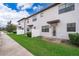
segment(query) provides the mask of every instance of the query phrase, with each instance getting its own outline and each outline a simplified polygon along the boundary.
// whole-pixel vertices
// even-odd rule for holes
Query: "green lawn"
[[[29,50],[33,55],[40,56],[73,56],[77,55],[78,57],[79,53],[79,48],[75,47],[71,45],[62,44],[50,43],[46,41],[42,40],[42,38],[38,37],[34,38],[30,38],[23,35],[9,34],[8,35],[21,45],[25,48]]]

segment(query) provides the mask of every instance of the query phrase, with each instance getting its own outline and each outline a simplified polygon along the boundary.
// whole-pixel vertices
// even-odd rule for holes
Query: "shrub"
[[[69,34],[69,38],[71,43],[77,45],[79,45],[79,33],[72,33],[74,34]]]
[[[32,36],[32,33],[31,32],[27,32],[27,36],[30,37]]]
[[[12,32],[16,34],[16,31],[14,31]]]

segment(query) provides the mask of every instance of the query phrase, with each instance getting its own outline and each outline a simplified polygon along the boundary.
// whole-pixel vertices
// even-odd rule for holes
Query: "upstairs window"
[[[27,23],[29,23],[29,20],[27,20]]]
[[[59,7],[59,14],[64,13],[70,11],[72,11],[76,8],[75,7],[74,3],[63,3],[65,4],[61,4]]]
[[[33,22],[37,20],[37,18],[33,18]]]
[[[34,16],[32,20],[33,22],[37,20],[36,16]]]
[[[76,23],[68,23],[67,26],[67,31],[70,32],[75,32],[76,30]]]
[[[49,32],[49,26],[48,25],[46,26],[42,26],[42,32]]]
[[[20,22],[17,24],[20,25]]]

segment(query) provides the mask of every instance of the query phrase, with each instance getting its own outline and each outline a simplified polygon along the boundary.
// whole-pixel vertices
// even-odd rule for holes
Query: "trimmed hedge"
[[[27,37],[32,37],[32,33],[31,32],[27,32]]]
[[[72,33],[74,34],[69,34],[69,38],[71,43],[79,46],[79,33]]]

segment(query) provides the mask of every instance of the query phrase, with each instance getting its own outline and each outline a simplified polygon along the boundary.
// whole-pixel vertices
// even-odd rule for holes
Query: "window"
[[[23,29],[20,25],[19,28],[19,29],[23,30],[24,28]]]
[[[27,32],[29,32],[29,28],[27,28]]]
[[[33,16],[32,19],[33,22],[37,20],[36,16]]]
[[[24,28],[20,28],[23,30],[24,30]]]
[[[20,25],[20,22],[17,24]]]
[[[42,26],[42,32],[49,32],[49,26],[48,25],[46,26]]]
[[[29,20],[27,20],[27,23],[29,23]]]
[[[34,28],[35,29],[36,29],[35,25]]]
[[[75,9],[74,3],[63,3],[65,4],[61,4],[59,7],[59,14],[66,12],[71,11]]]
[[[37,19],[38,18],[33,18],[33,21],[36,21]]]
[[[67,31],[70,32],[75,32],[76,30],[76,23],[68,23],[67,26]]]

